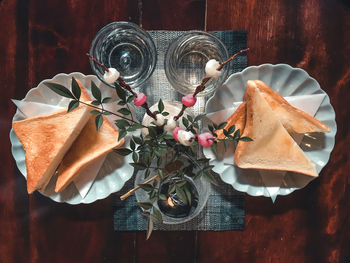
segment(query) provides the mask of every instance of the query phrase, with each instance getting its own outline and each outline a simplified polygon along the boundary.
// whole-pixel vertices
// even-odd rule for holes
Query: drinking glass
[[[211,59],[215,59],[220,62],[222,62],[228,59],[228,52],[225,46],[220,39],[209,33],[202,31],[189,31],[179,37],[174,41],[169,46],[165,56],[165,72],[168,80],[175,90],[185,95],[194,92],[196,87],[200,84],[205,75],[205,64]],[[228,65],[225,65],[222,69],[222,75],[217,79],[211,79],[206,85],[206,89],[198,94],[198,96],[205,96],[210,94],[216,90],[226,79],[229,69]]]
[[[129,22],[120,21],[108,24],[99,31],[92,41],[90,48],[90,54],[108,68],[112,67],[117,69],[126,82],[128,84],[133,87],[141,86],[152,74],[155,68],[157,58],[155,45],[150,35],[136,24]],[[99,79],[109,86],[114,87],[103,80],[104,70],[92,61],[90,61],[92,69]]]

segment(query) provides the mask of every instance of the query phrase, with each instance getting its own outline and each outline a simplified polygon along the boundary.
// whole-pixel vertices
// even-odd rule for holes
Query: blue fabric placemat
[[[184,230],[210,230],[214,231],[235,230],[243,230],[245,223],[245,195],[233,189],[231,185],[226,184],[218,178],[219,186],[211,186],[210,194],[206,205],[201,213],[197,217],[186,223],[174,225],[156,224],[154,229],[159,230],[177,231]],[[156,103],[159,99],[181,101],[181,95],[172,89],[166,78],[164,70],[164,59],[165,53],[170,42],[180,35],[185,31],[149,31],[154,40],[157,50],[157,63],[156,68],[153,74],[146,84],[136,90],[138,92],[144,92],[147,96],[149,105]],[[136,196],[131,196],[121,202],[120,196],[134,187],[134,181],[132,177],[125,185],[121,191],[114,195],[113,205],[114,223],[114,229],[117,231],[125,231],[146,230],[146,218],[141,215],[141,209],[137,206]],[[230,56],[241,50],[246,48],[247,31],[212,31],[211,33],[215,35],[223,41],[227,48]],[[230,62],[230,74],[241,71],[247,66],[247,58],[245,52]],[[205,102],[209,98],[198,98],[196,108],[192,110],[197,114],[204,111]],[[142,111],[135,113],[140,120],[144,113]]]

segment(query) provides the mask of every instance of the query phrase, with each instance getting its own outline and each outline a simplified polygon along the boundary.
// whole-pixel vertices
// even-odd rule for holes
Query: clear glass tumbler
[[[121,21],[110,23],[101,29],[94,38],[90,47],[90,54],[107,67],[113,67],[117,69],[128,84],[133,87],[139,86],[147,80],[154,71],[157,59],[157,54],[155,46],[151,36],[144,30],[134,23]],[[91,66],[94,72],[102,82],[112,87],[111,85],[104,82],[103,78],[104,70],[92,61],[91,62]]]
[[[220,39],[209,33],[202,31],[189,31],[179,37],[169,45],[168,49],[165,56],[165,72],[168,80],[175,90],[185,95],[188,94],[193,93],[195,89],[201,82],[201,81],[205,76],[205,64],[211,59],[215,59],[220,62],[222,62],[228,59],[228,52],[225,46]],[[205,96],[210,94],[216,90],[226,79],[229,69],[228,64],[223,67],[221,77],[215,80],[211,79],[206,85],[206,89],[198,94],[198,96]]]

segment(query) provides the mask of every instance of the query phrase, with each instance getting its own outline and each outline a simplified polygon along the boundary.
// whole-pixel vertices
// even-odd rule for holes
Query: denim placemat
[[[216,179],[221,183],[218,187],[212,186],[207,203],[202,212],[197,217],[186,223],[174,225],[156,224],[154,229],[163,230],[175,231],[186,230],[211,230],[215,231],[232,230],[243,230],[245,222],[245,198],[244,194],[234,190],[231,185],[225,184],[220,179]],[[182,95],[172,89],[165,75],[164,68],[164,59],[166,51],[170,43],[177,37],[184,33],[184,31],[149,31],[154,40],[157,50],[157,63],[156,68],[153,74],[146,84],[136,89],[137,92],[144,92],[147,96],[149,105],[156,103],[160,98],[163,100],[181,101]],[[141,210],[138,206],[135,196],[131,196],[121,202],[120,196],[134,187],[134,182],[131,178],[125,185],[121,191],[114,195],[113,205],[114,221],[114,229],[117,231],[125,231],[146,230],[146,218],[141,215]],[[230,56],[239,51],[246,48],[247,31],[212,31],[211,33],[215,35],[223,41],[227,48]],[[247,65],[247,58],[245,53],[240,55],[234,60],[230,62],[230,74],[236,72],[242,71]],[[192,109],[195,114],[203,112],[207,98],[198,98],[196,105]],[[138,119],[143,117],[144,111],[136,112]]]

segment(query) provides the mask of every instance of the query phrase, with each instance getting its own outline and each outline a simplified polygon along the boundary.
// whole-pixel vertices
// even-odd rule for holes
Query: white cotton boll
[[[208,77],[215,78],[219,78],[221,76],[222,72],[216,69],[220,67],[220,63],[216,60],[214,59],[210,59],[206,64],[205,68],[206,76]]]
[[[156,116],[156,120],[155,122],[157,126],[163,126],[165,122],[165,119],[163,115],[161,114],[157,114]]]
[[[103,77],[106,82],[110,84],[112,84],[119,78],[120,74],[115,68],[108,68],[109,71],[105,71],[105,72]]]
[[[178,133],[178,140],[182,145],[189,146],[192,144],[193,140],[195,137],[193,133],[188,131],[180,130]]]
[[[174,130],[177,125],[177,123],[172,116],[171,118],[167,119],[167,123],[166,125],[167,129],[172,130],[170,131]]]

